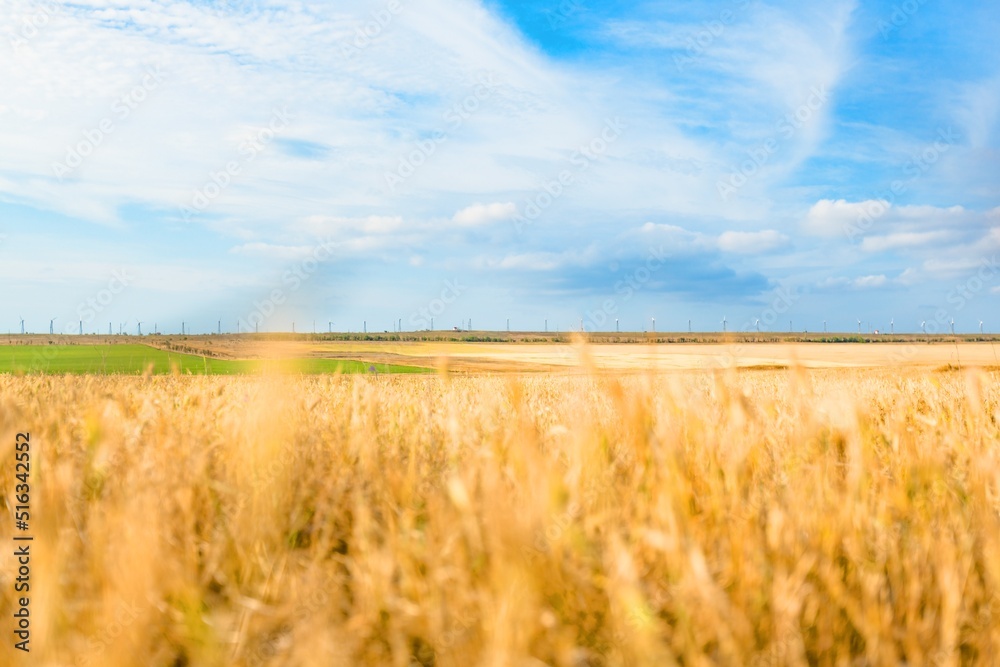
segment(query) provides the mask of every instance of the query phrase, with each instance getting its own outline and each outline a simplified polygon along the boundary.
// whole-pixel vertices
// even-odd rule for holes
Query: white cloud
[[[919,247],[941,242],[951,238],[952,234],[947,231],[933,231],[931,232],[908,232],[892,234],[881,236],[869,236],[862,239],[861,248],[867,252],[883,252],[889,250]]]
[[[859,289],[872,288],[884,286],[887,282],[887,277],[881,274],[879,275],[872,275],[860,277],[853,281],[853,285]]]
[[[514,218],[518,212],[517,204],[511,203],[498,203],[484,204],[478,203],[458,211],[452,218],[453,222],[463,226],[478,226]]]
[[[756,232],[728,231],[721,234],[718,239],[718,246],[723,252],[749,254],[763,253],[785,245],[789,240],[787,236],[774,230],[764,230]]]
[[[645,237],[650,242],[654,241],[665,245],[675,252],[702,252],[716,249],[716,241],[711,236],[698,232],[694,232],[675,225],[660,223],[646,222],[639,229],[639,234]]]
[[[496,268],[510,270],[544,271],[557,269],[565,265],[566,257],[559,253],[538,252],[508,255],[498,260],[483,260],[476,263],[483,268]]]
[[[822,199],[811,207],[804,221],[805,231],[820,236],[829,237],[846,235],[850,229],[859,229],[858,225],[862,221],[877,219],[887,213],[892,207],[889,201],[881,200],[869,200],[858,202],[849,202],[843,199],[837,200]]]
[[[294,246],[274,244],[259,242],[241,244],[232,248],[230,252],[234,254],[246,256],[287,261],[298,261],[313,256],[316,251],[316,246],[298,245]]]
[[[314,236],[329,236],[340,237],[360,232],[375,235],[395,233],[407,227],[402,216],[384,216],[374,215],[356,218],[315,215],[307,217],[298,223],[293,223],[290,227],[294,230]]]
[[[916,270],[912,268],[906,268],[895,280],[896,283],[906,286],[912,285],[918,282],[920,278],[920,273]]]
[[[894,210],[900,218],[919,220],[931,220],[938,221],[944,218],[948,218],[961,215],[966,212],[965,208],[959,205],[952,206],[947,208],[928,205],[906,205],[897,207]]]
[[[938,277],[952,277],[964,274],[969,274],[976,271],[982,267],[989,261],[985,258],[963,257],[951,259],[930,259],[924,262],[923,269],[928,272],[934,274]]]
[[[884,275],[880,274],[878,275],[870,275],[858,277],[853,279],[844,277],[830,277],[820,282],[817,286],[820,290],[841,289],[850,289],[859,290],[876,288],[885,286],[888,282],[888,278]]]

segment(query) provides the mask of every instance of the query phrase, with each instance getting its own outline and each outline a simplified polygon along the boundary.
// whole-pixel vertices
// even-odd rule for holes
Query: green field
[[[95,374],[141,374],[149,371],[154,374],[166,374],[174,372],[175,367],[181,374],[218,375],[254,374],[269,371],[306,374],[409,373],[433,372],[421,367],[386,364],[375,364],[363,361],[323,359],[287,359],[275,361],[243,360],[228,360],[165,351],[144,345],[25,345],[0,347],[0,373]]]

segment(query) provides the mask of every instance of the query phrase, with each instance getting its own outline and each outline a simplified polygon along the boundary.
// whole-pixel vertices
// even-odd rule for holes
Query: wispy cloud
[[[50,233],[54,250],[93,247],[103,258],[186,268],[191,275],[228,276],[212,298],[237,299],[264,279],[260,269],[298,261],[320,240],[337,244],[338,262],[314,281],[316,293],[350,288],[353,297],[336,301],[342,321],[396,308],[384,303],[461,266],[482,278],[468,293],[479,309],[512,288],[525,311],[548,311],[560,297],[568,314],[618,282],[612,266],[640,268],[649,248],[663,247],[671,260],[629,307],[650,308],[668,298],[696,313],[731,298],[734,310],[778,282],[821,287],[827,301],[840,289],[876,309],[887,296],[917,305],[928,282],[960,276],[966,259],[988,257],[1000,245],[997,189],[1000,70],[992,56],[996,15],[984,0],[964,7],[975,19],[958,28],[929,3],[908,19],[907,27],[882,36],[876,27],[893,6],[841,0],[820,7],[786,2],[588,4],[580,10],[532,3],[428,0],[380,15],[385,6],[363,0],[217,3],[162,0],[56,3],[30,0],[0,7],[0,213],[7,237],[0,254],[41,247],[27,233]],[[16,290],[24,310],[60,297],[53,286],[88,276],[88,268],[52,250],[28,290]],[[512,224],[526,204],[548,198],[543,214],[519,234]],[[169,310],[180,312],[208,297],[193,287],[186,296],[176,280]],[[42,13],[46,23],[25,39],[22,18]],[[613,141],[598,145],[609,121],[624,127]],[[550,187],[569,172],[573,185],[554,197]],[[406,173],[401,185],[388,189],[385,175]],[[211,203],[186,216],[196,194]],[[819,309],[807,298],[796,309]],[[288,117],[277,130],[276,109]]]

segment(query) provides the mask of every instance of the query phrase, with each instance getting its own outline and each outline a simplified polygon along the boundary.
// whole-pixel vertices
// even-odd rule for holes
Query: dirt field
[[[327,359],[438,368],[446,362],[449,370],[462,373],[506,373],[563,372],[580,370],[622,372],[668,372],[725,368],[772,369],[795,366],[810,368],[905,368],[923,370],[939,370],[959,367],[1000,368],[1000,341],[984,340],[927,341],[913,336],[901,336],[888,343],[883,339],[866,339],[872,342],[825,343],[791,338],[771,343],[697,336],[698,342],[648,344],[624,336],[616,340],[605,336],[586,342],[564,340],[483,342],[451,339],[430,341],[410,340],[329,340],[310,336],[273,338],[249,336],[53,336],[0,337],[0,345],[125,345],[143,344],[169,351],[231,360],[252,359]]]
[[[196,340],[190,345],[206,354],[237,358],[298,357],[316,357],[336,359],[360,359],[373,362],[435,367],[447,358],[450,370],[462,372],[520,372],[563,371],[581,367],[610,371],[660,371],[699,370],[735,366],[741,368],[769,368],[798,365],[808,368],[889,368],[901,367],[932,370],[966,366],[989,368],[1000,367],[1000,350],[995,343],[841,343],[837,344],[803,343],[658,344],[654,345],[632,344],[499,343],[366,341],[362,342],[260,341],[221,338]]]

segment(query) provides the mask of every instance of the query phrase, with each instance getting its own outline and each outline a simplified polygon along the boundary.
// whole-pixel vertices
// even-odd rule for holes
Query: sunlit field
[[[994,665],[1000,649],[1000,374],[976,369],[803,369],[785,370],[706,370],[681,373],[381,376],[0,376],[0,458],[13,462],[16,433],[30,430],[33,460],[32,652],[25,665],[390,665],[398,667],[665,665]],[[15,572],[10,521],[4,521],[0,572]],[[11,512],[14,466],[0,466],[5,511]],[[2,581],[0,614],[10,620],[16,605],[10,581]],[[9,636],[0,645],[0,665],[20,659]]]

